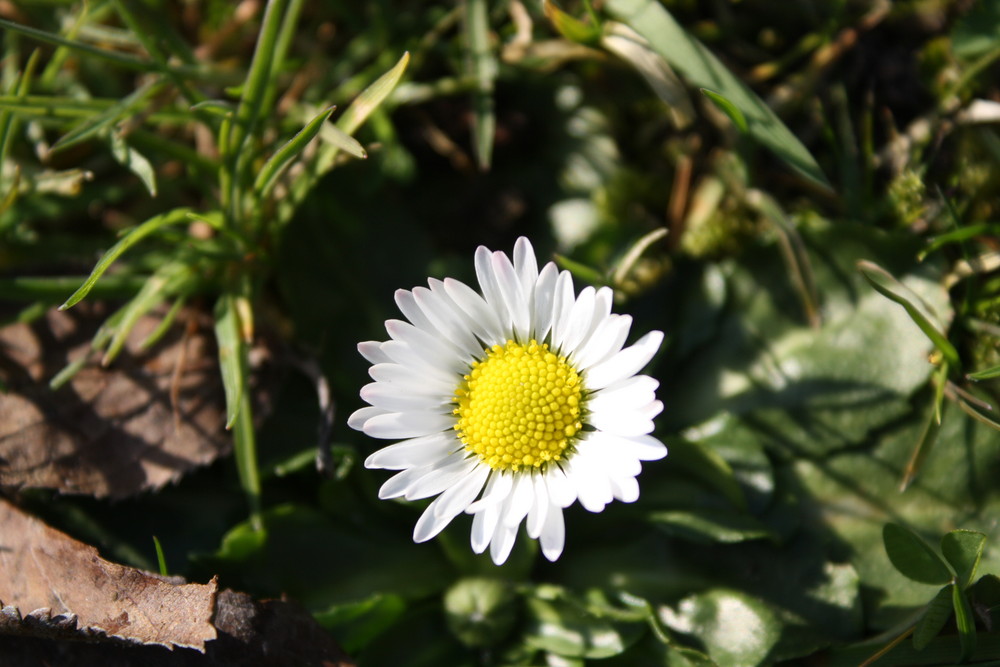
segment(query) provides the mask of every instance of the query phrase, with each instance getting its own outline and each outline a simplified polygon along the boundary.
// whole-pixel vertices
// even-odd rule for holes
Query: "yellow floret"
[[[566,359],[550,351],[548,345],[532,340],[525,345],[509,340],[504,346],[496,345],[484,351],[485,358],[475,362],[454,394],[457,435],[467,451],[475,454],[494,470],[518,471],[522,468],[537,468],[560,459],[581,428],[581,406],[583,402],[583,387],[579,375]]]

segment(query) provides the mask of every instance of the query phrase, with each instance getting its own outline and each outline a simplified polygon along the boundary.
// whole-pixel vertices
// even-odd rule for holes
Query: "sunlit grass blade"
[[[941,354],[946,362],[953,368],[960,368],[960,359],[957,351],[947,338],[908,297],[904,295],[906,288],[887,271],[873,262],[862,260],[857,263],[858,269],[869,284],[878,292],[887,298],[903,307],[910,317],[931,341]]]
[[[0,278],[0,300],[12,300],[17,301],[40,300],[50,304],[57,304],[65,300],[65,294],[79,287],[85,277],[68,277],[64,276],[52,277],[19,276],[10,278]],[[118,299],[134,295],[145,281],[145,277],[130,275],[109,275],[92,287],[90,294],[99,298]]]
[[[732,102],[720,94],[707,88],[701,88],[699,91],[732,120],[735,126],[743,133],[747,133],[749,129],[746,118],[741,110]]]
[[[336,123],[337,127],[352,136],[371,114],[374,110],[380,106],[394,89],[404,74],[410,59],[410,54],[406,51],[398,62],[388,71],[360,93],[345,110],[338,119]]]
[[[1000,377],[1000,365],[996,366],[979,371],[967,374],[966,378],[973,381],[980,381]]]
[[[158,538],[154,535],[152,537],[156,553],[159,572],[161,576],[169,576],[165,555],[161,544]]]
[[[542,6],[545,15],[560,34],[570,41],[587,45],[596,45],[600,40],[603,29],[600,25],[586,23],[566,13],[549,0],[544,0]]]
[[[178,314],[186,303],[186,299],[183,295],[179,298],[177,298],[168,311],[154,329],[139,345],[139,350],[147,350],[157,344],[170,329],[176,320]]]
[[[150,276],[139,292],[122,309],[122,315],[115,329],[101,362],[104,367],[110,365],[122,350],[131,331],[139,319],[161,303],[164,299],[181,290],[184,283],[190,276],[190,270],[185,264],[171,263],[159,269],[154,275]]]
[[[294,158],[302,152],[310,141],[318,134],[336,107],[331,106],[315,117],[284,145],[261,167],[254,185],[255,190],[261,199],[267,196],[279,177]]]
[[[157,191],[155,171],[148,159],[137,150],[129,145],[119,132],[113,132],[110,137],[110,143],[112,155],[117,161],[135,174],[143,183],[152,197],[156,197]]]
[[[556,254],[554,257],[555,262],[561,269],[568,270],[575,277],[586,283],[594,285],[604,285],[608,284],[608,280],[606,276],[598,270],[565,256]]]
[[[366,159],[368,155],[362,144],[334,124],[321,124],[319,137],[325,142],[329,144],[336,149],[341,150],[359,159]]]
[[[655,0],[608,0],[608,10],[643,36],[664,59],[683,74],[693,86],[708,88],[716,92],[741,110],[747,120],[748,134],[769,148],[801,175],[826,188],[831,187],[815,159],[800,141],[765,103],[731,72],[713,53],[684,30],[661,4]]]
[[[215,308],[215,333],[218,347],[220,370],[226,399],[227,413],[226,428],[233,431],[235,457],[241,485],[247,495],[251,508],[252,520],[256,528],[260,528],[260,479],[257,463],[255,434],[248,385],[248,372],[247,351],[242,335],[243,327],[238,305],[239,295],[225,293],[219,299]]]
[[[53,376],[49,382],[49,388],[53,390],[57,390],[70,380],[86,365],[89,359],[86,355],[70,363]]]
[[[496,127],[496,119],[494,105],[494,84],[498,69],[497,59],[490,44],[488,8],[486,0],[465,0],[466,15],[464,24],[469,68],[477,83],[473,96],[473,145],[479,167],[484,170],[490,168]]]
[[[640,258],[650,246],[667,236],[668,232],[666,228],[662,227],[654,230],[646,234],[636,241],[624,255],[618,263],[611,277],[611,284],[617,287],[621,286]]]
[[[58,140],[52,147],[52,151],[62,150],[86,140],[109,128],[113,124],[126,117],[131,115],[150,97],[161,89],[163,85],[162,79],[148,82],[117,103],[109,107],[100,113],[86,120]]]
[[[183,208],[178,208],[167,213],[156,216],[135,227],[121,239],[100,259],[90,275],[78,289],[60,306],[60,310],[68,309],[87,296],[94,285],[103,274],[124,252],[143,239],[167,226],[184,222],[188,219],[189,209]]]
[[[273,73],[282,71],[286,57],[292,44],[296,38],[299,19],[305,0],[291,0],[284,14],[278,33],[273,53],[273,58],[271,70]],[[272,109],[277,95],[279,77],[273,74],[268,80],[262,103],[263,109]]]

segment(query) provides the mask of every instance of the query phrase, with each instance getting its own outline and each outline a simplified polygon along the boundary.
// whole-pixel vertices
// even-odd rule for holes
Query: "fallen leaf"
[[[203,651],[206,642],[217,638],[216,630],[212,622],[218,585],[214,579],[207,584],[182,584],[170,579],[113,563],[100,558],[96,549],[72,539],[20,510],[5,500],[0,500],[0,598],[5,603],[0,625],[17,617],[7,607],[23,610],[35,618],[75,615],[77,631],[86,635],[107,636],[140,643],[187,647]]]
[[[141,344],[162,320],[153,314],[142,318],[129,336],[124,353],[107,369],[92,358],[70,381],[54,392],[49,386],[50,380],[71,362],[91,356],[90,340],[107,313],[101,305],[83,304],[69,312],[52,311],[31,324],[16,323],[0,329],[0,384],[7,392],[0,395],[0,486],[50,488],[61,492],[120,498],[175,481],[190,469],[209,463],[230,450],[230,441],[224,430],[223,398],[210,322],[199,322],[200,312],[190,309],[176,323],[151,350],[141,350]]]
[[[73,539],[25,513],[6,500],[0,499],[0,657],[5,665],[72,665],[76,667],[113,667],[141,664],[145,667],[241,665],[264,667],[291,665],[326,667],[353,667],[354,663],[345,655],[333,638],[299,605],[285,600],[256,601],[244,593],[217,589],[216,578],[205,584],[188,584],[179,577],[164,577],[103,560],[94,548]]]

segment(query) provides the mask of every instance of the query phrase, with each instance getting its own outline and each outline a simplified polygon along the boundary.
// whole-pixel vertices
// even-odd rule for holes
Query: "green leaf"
[[[615,623],[588,613],[576,603],[565,599],[549,600],[531,596],[526,602],[529,619],[524,640],[530,647],[567,657],[597,660],[619,655],[640,635],[643,629],[643,623]]]
[[[118,162],[133,172],[144,184],[152,197],[156,197],[157,192],[155,171],[148,159],[137,150],[129,145],[120,133],[112,132],[110,139],[112,154]]]
[[[977,641],[975,619],[967,594],[960,585],[951,586],[953,606],[961,647],[961,662],[967,661],[975,651]]]
[[[320,132],[320,138],[325,142],[339,150],[342,150],[355,157],[361,159],[367,159],[367,152],[362,145],[358,141],[335,125],[329,124],[322,124]]]
[[[885,550],[890,560],[899,572],[912,580],[928,584],[942,584],[952,581],[953,575],[944,561],[917,535],[909,529],[894,523],[887,523],[883,529],[883,539]]]
[[[191,210],[184,208],[178,208],[149,219],[131,230],[109,250],[104,254],[83,284],[58,308],[65,311],[87,296],[98,280],[104,273],[121,255],[138,242],[150,235],[168,226],[185,222]]]
[[[685,76],[692,85],[712,89],[741,110],[747,121],[749,135],[764,144],[801,175],[826,188],[831,187],[817,162],[801,142],[765,103],[734,75],[705,47],[680,26],[667,10],[656,0],[610,0],[607,4],[608,10],[633,28],[648,41],[655,51]]]
[[[320,131],[336,107],[331,106],[315,117],[292,138],[277,151],[262,167],[254,184],[254,188],[261,199],[267,196],[279,177],[295,157],[304,150],[307,145]]]
[[[407,609],[407,603],[401,596],[389,593],[376,593],[364,599],[332,605],[325,610],[317,611],[313,615],[317,622],[333,634],[344,650],[353,654],[363,649],[397,621]]]
[[[476,87],[473,93],[473,144],[479,166],[484,170],[489,169],[493,149],[496,121],[494,106],[494,84],[498,70],[497,58],[490,43],[489,22],[487,0],[464,0],[465,10],[465,32],[466,58],[470,72],[476,82]]]
[[[760,599],[735,590],[715,589],[690,596],[682,600],[674,607],[661,608],[660,616],[673,631],[695,636],[705,648],[709,656],[719,665],[735,666],[747,666],[765,664],[772,650],[781,638],[783,624],[772,608]]]
[[[938,635],[952,614],[952,594],[953,584],[948,584],[941,588],[925,609],[914,629],[912,640],[915,649],[920,650],[926,647],[934,637]]]
[[[743,133],[748,133],[749,127],[746,118],[741,110],[737,106],[720,94],[707,88],[701,88],[700,92],[706,97],[718,108],[727,115],[737,128]]]
[[[755,517],[726,510],[696,509],[652,512],[648,519],[655,525],[673,535],[706,543],[735,543],[747,540],[774,538],[773,533]]]
[[[906,312],[938,349],[948,364],[955,369],[960,368],[960,361],[957,351],[947,338],[930,320],[928,316],[924,314],[922,310],[907,294],[906,288],[886,270],[874,263],[866,260],[862,260],[857,263],[858,269],[869,284],[878,292],[887,298],[903,307]]]
[[[974,578],[981,559],[986,541],[986,535],[980,532],[968,530],[954,530],[944,535],[941,543],[942,553],[956,574],[956,584],[963,589],[971,585]]]

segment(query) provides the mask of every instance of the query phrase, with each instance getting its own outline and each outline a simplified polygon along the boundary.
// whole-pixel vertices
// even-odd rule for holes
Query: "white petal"
[[[386,439],[399,439],[417,437],[451,429],[455,422],[454,416],[425,412],[410,412],[406,413],[391,413],[373,416],[364,422],[363,430],[365,434],[375,438]]]
[[[596,290],[591,286],[586,286],[577,298],[568,318],[560,332],[561,338],[558,343],[558,347],[562,354],[570,355],[582,341],[588,333],[594,312]]]
[[[586,324],[584,334],[582,338],[572,344],[572,349],[577,350],[584,347],[599,327],[611,317],[611,310],[614,292],[611,288],[605,286],[596,291],[594,299],[594,304],[590,321]]]
[[[492,505],[474,514],[471,535],[471,545],[474,552],[480,554],[484,552],[492,539],[497,525],[499,521],[501,509],[499,505]]]
[[[605,472],[598,464],[601,457],[593,456],[588,456],[586,451],[580,446],[577,453],[570,462],[570,470],[566,472],[568,478],[576,488],[578,499],[581,505],[590,512],[601,512],[605,506],[613,500],[613,494]]]
[[[364,407],[355,411],[348,419],[348,426],[359,431],[363,431],[364,424],[370,419],[376,416],[388,414],[388,411],[382,408],[374,407]]]
[[[634,477],[626,476],[621,477],[615,477],[610,479],[613,493],[615,497],[622,502],[631,503],[636,501],[639,496],[639,486]]]
[[[577,498],[576,490],[572,483],[568,480],[563,470],[557,466],[550,466],[544,475],[545,480],[549,497],[552,503],[561,508],[569,507]]]
[[[489,476],[490,468],[484,465],[478,465],[463,479],[442,493],[440,499],[446,499],[435,511],[437,515],[453,517],[465,511],[481,492]]]
[[[526,525],[528,536],[534,539],[538,538],[544,526],[550,506],[545,479],[541,474],[532,476],[534,484],[534,500],[528,513]]]
[[[404,412],[425,410],[445,414],[451,414],[454,407],[451,397],[431,394],[416,393],[394,384],[381,382],[375,382],[363,386],[360,393],[361,398],[373,406],[383,408],[387,410]]]
[[[452,345],[443,340],[440,335],[433,335],[416,327],[408,322],[397,320],[387,320],[385,329],[394,340],[404,343],[422,360],[432,368],[446,370],[461,374],[468,369],[468,359],[463,355]],[[391,341],[383,344],[382,349],[392,358]]]
[[[649,362],[658,350],[663,339],[663,332],[651,331],[641,338],[633,345],[624,349],[613,356],[588,369],[585,374],[585,383],[588,389],[592,390],[601,389],[621,380],[636,374],[640,370]]]
[[[433,464],[403,470],[389,478],[380,488],[378,494],[379,498],[384,500],[403,496],[412,483],[422,477],[430,473],[433,469]]]
[[[426,288],[418,287],[413,289],[413,296],[417,305],[440,333],[445,337],[468,359],[474,358],[482,354],[483,347],[476,339],[461,313],[443,291],[435,292]]]
[[[529,295],[533,289],[536,281],[539,275],[536,257],[532,246],[529,240],[525,237],[519,237],[515,243],[513,254],[514,260],[514,267],[518,276],[524,294]]]
[[[541,532],[540,539],[541,547],[543,555],[550,561],[555,561],[561,554],[564,546],[565,534],[565,527],[563,518],[562,509],[557,505],[551,505],[548,511],[545,522]]]
[[[437,535],[456,516],[472,501],[482,488],[488,468],[474,470],[445,491],[426,508],[415,526],[413,536],[414,541],[418,543],[426,541]]]
[[[456,375],[438,374],[431,375],[425,372],[420,368],[416,368],[397,363],[386,363],[375,365],[369,368],[369,375],[379,383],[389,383],[398,386],[401,390],[416,393],[427,394],[452,395],[462,379]],[[395,343],[397,347],[402,344]]]
[[[502,325],[500,317],[484,298],[467,285],[457,280],[446,278],[443,282],[443,289],[456,305],[467,317],[466,321],[475,335],[487,346],[504,343],[506,339],[506,327]]]
[[[530,314],[528,301],[519,281],[515,270],[508,257],[503,252],[495,252],[492,256],[493,274],[496,279],[499,290],[506,308],[510,314],[510,319],[515,336],[521,342],[527,341],[530,329]]]
[[[587,407],[592,411],[638,409],[655,401],[655,391],[660,383],[654,378],[642,375],[627,378],[598,391],[589,399]]]
[[[489,506],[496,506],[503,502],[508,496],[513,487],[514,476],[509,474],[504,474],[496,473],[491,475],[481,498],[469,506],[466,510],[469,514],[480,512],[485,508]]]
[[[534,483],[530,474],[523,473],[517,475],[510,495],[504,504],[503,515],[503,523],[509,527],[517,527],[527,515],[534,500]]]
[[[437,464],[435,464],[430,472],[414,482],[409,486],[404,494],[404,498],[411,501],[438,495],[451,487],[464,477],[473,471],[477,464],[475,460],[456,455],[453,461],[444,458]]]
[[[417,438],[408,439],[385,447],[369,455],[364,464],[366,468],[375,469],[402,470],[408,468],[430,465],[439,460],[461,449],[462,445],[451,433],[443,432]]]
[[[616,411],[610,410],[595,411],[587,417],[588,423],[600,431],[627,437],[649,434],[654,428],[653,420],[645,418],[638,410]]]
[[[360,354],[368,361],[373,364],[384,363],[388,362],[389,358],[380,350],[382,342],[372,341],[366,341],[358,344],[357,348]]]
[[[444,357],[437,359],[429,359],[425,356],[429,351],[424,349],[424,355],[420,354],[407,343],[396,340],[390,340],[382,344],[382,349],[390,358],[394,362],[421,376],[429,378],[444,385],[455,387],[466,370],[449,370],[450,365]],[[370,376],[375,367],[369,370]]]
[[[583,370],[595,365],[620,351],[626,340],[632,323],[632,317],[625,315],[612,315],[602,321],[580,350],[573,353],[573,361],[576,368]]]
[[[558,352],[562,352],[561,344],[576,300],[574,292],[571,274],[567,271],[563,271],[557,276],[553,299],[553,316],[551,330],[552,347]]]
[[[607,433],[593,433],[588,440],[609,448],[613,451],[619,451],[622,456],[632,457],[641,461],[659,460],[667,455],[667,448],[654,437],[647,435],[623,437]]]
[[[412,292],[398,288],[394,294],[394,300],[402,313],[411,324],[427,332],[432,333],[436,331],[436,327],[427,317],[417,304]]]
[[[548,334],[551,328],[554,315],[555,288],[558,271],[554,263],[549,262],[542,269],[534,286],[534,293],[532,301],[534,311],[532,336],[541,343]]]
[[[498,280],[494,272],[492,254],[485,246],[480,246],[475,252],[475,267],[477,276],[483,296],[490,308],[496,315],[502,330],[507,332],[511,327],[511,316],[499,288]]]
[[[497,526],[490,544],[490,552],[493,562],[497,565],[502,565],[507,559],[513,547],[518,529],[516,526],[511,528],[506,526],[501,521]]]

